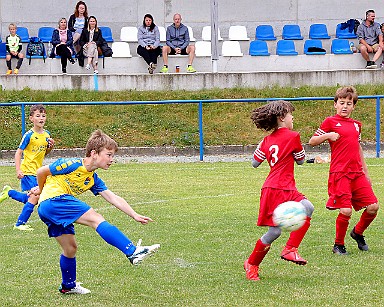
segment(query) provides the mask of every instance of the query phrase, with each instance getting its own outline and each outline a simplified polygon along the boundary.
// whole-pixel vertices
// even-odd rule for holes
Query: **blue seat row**
[[[294,40],[278,40],[276,47],[276,54],[281,56],[290,55],[299,55],[295,48]],[[255,40],[250,43],[249,54],[253,56],[269,56],[270,54],[268,48],[267,42],[263,40]],[[304,44],[304,54],[312,55],[319,54],[326,54],[326,51],[323,49],[321,40],[311,39],[307,39]],[[349,41],[346,39],[333,39],[331,46],[331,53],[336,54],[352,54],[353,52],[350,47]]]
[[[282,38],[286,40],[303,40],[304,38],[301,33],[299,25],[295,24],[283,25]],[[328,34],[327,25],[320,23],[310,25],[309,34],[309,39],[329,39],[332,37]],[[275,40],[277,39],[274,33],[274,31],[271,25],[260,25],[256,27],[256,31],[255,38],[258,40]],[[339,23],[336,28],[336,38],[344,38],[348,39],[357,38],[356,34],[353,32],[349,32],[348,28],[342,30],[342,25],[343,24]]]

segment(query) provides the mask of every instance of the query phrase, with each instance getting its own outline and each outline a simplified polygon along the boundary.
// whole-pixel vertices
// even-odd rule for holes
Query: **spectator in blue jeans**
[[[148,65],[148,72],[152,75],[157,66],[157,59],[161,53],[160,42],[160,33],[158,28],[154,23],[152,15],[146,14],[143,19],[143,23],[138,29],[138,42],[137,53],[145,60]]]
[[[176,13],[173,18],[174,23],[167,27],[166,36],[166,46],[163,46],[162,50],[162,54],[164,63],[164,67],[159,71],[162,73],[168,73],[168,55],[189,55],[188,60],[187,73],[193,73],[197,71],[192,67],[192,63],[194,59],[195,55],[195,46],[190,45],[190,41],[188,29],[185,25],[181,23],[182,18],[180,14]]]

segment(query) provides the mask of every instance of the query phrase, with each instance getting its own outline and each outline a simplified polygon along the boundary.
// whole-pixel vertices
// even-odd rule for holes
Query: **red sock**
[[[310,224],[311,218],[307,216],[306,220],[303,225],[302,227],[295,231],[291,232],[290,236],[286,244],[287,247],[294,247],[298,248],[304,237],[306,233],[310,226]]]
[[[256,265],[259,266],[265,256],[268,252],[270,248],[270,244],[263,244],[260,238],[256,243],[255,247],[251,255],[249,256],[248,263],[252,265]]]
[[[335,244],[342,245],[346,244],[345,243],[344,241],[348,227],[350,218],[350,216],[347,216],[341,213],[339,213],[336,219],[336,233]]]
[[[362,235],[363,233],[368,227],[375,218],[378,215],[376,214],[372,215],[366,212],[368,211],[366,209],[362,214],[359,221],[356,225],[354,230],[356,234]]]

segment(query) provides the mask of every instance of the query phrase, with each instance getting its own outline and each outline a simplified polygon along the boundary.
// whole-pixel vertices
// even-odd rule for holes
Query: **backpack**
[[[26,54],[29,59],[29,64],[30,64],[32,56],[39,56],[43,57],[45,63],[45,61],[46,55],[44,43],[42,41],[39,37],[30,37],[29,42],[27,46],[27,49]]]

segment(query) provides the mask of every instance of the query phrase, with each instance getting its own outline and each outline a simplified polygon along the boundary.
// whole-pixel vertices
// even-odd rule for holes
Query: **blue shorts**
[[[78,219],[91,208],[90,206],[71,195],[67,194],[48,199],[41,202],[38,208],[38,213],[41,219],[48,227],[48,235],[51,237],[57,237],[63,234],[75,234],[74,229],[73,223]]]
[[[26,175],[21,179],[20,183],[21,185],[21,189],[24,193],[24,191],[30,191],[31,189],[32,188],[38,186],[37,179],[37,177],[33,175]]]

